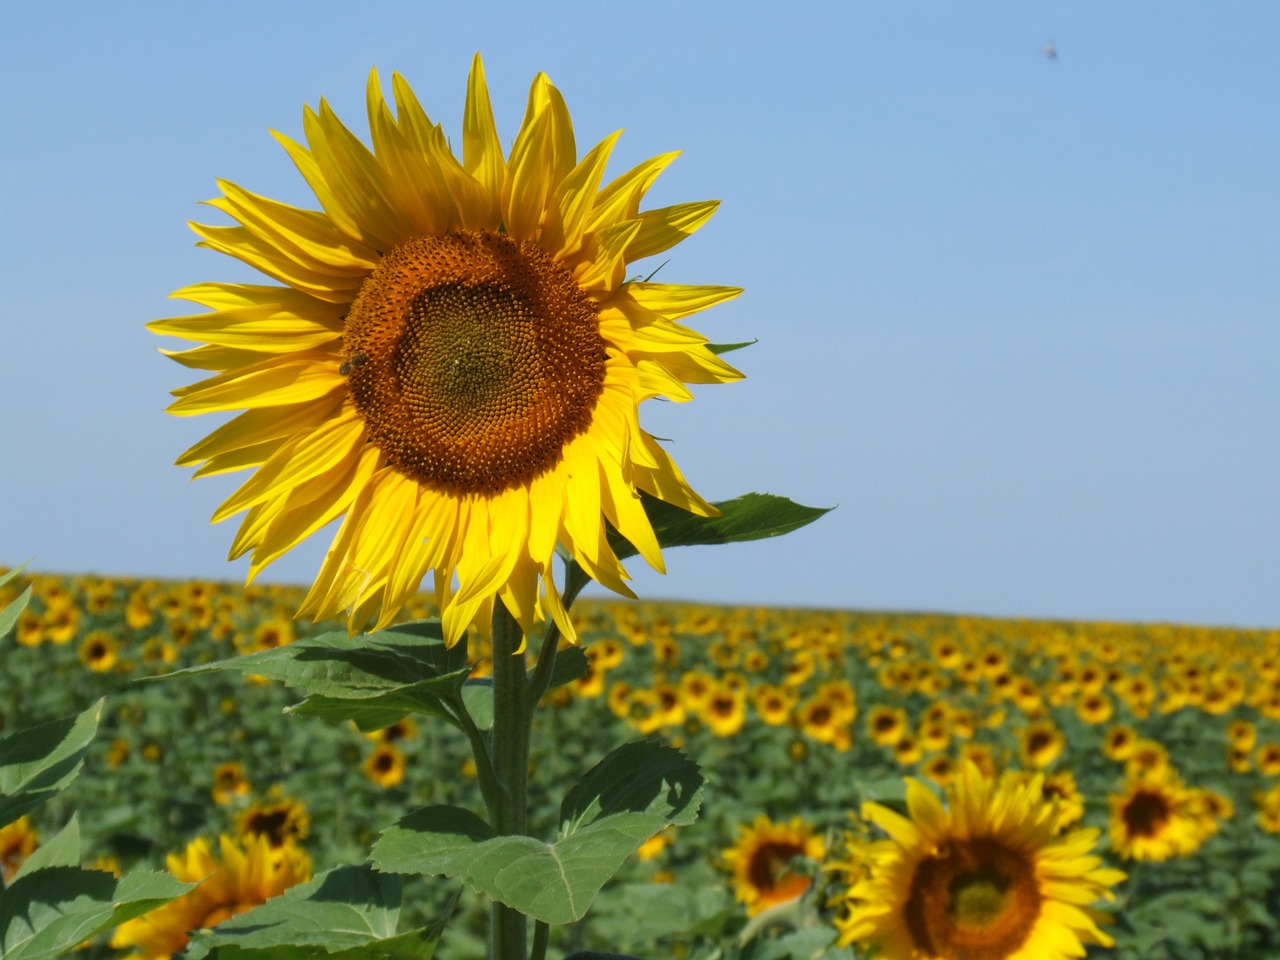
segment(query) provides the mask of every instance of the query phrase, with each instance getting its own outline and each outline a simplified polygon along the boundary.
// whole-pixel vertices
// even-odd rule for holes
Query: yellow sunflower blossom
[[[723,851],[724,862],[732,871],[736,899],[745,905],[749,916],[754,916],[770,907],[797,899],[812,886],[812,876],[792,868],[793,861],[800,857],[820,862],[826,852],[824,842],[811,825],[798,816],[787,822],[775,822],[765,815],[759,815],[752,824],[741,826],[735,845]]]
[[[1097,926],[1103,915],[1091,905],[1113,898],[1110,888],[1125,878],[1123,872],[1105,867],[1091,852],[1099,833],[1094,829],[1057,833],[1058,809],[1043,798],[1039,774],[1028,780],[989,777],[967,762],[947,792],[947,807],[922,782],[907,780],[908,818],[875,803],[863,804],[862,819],[886,832],[887,839],[868,843],[856,834],[848,845],[849,863],[841,869],[853,879],[842,899],[844,910],[836,919],[840,944],[874,946],[883,960],[980,957],[990,960],[1063,960],[1084,955],[1084,943],[1110,945],[1114,941]]]
[[[34,827],[29,816],[25,815],[0,828],[0,879],[7,883],[26,859],[32,854],[38,845],[39,839],[38,831]]]
[[[95,630],[86,635],[78,649],[78,656],[83,665],[92,672],[108,672],[114,668],[118,659],[119,645],[113,636],[105,631]]]
[[[271,846],[277,848],[297,843],[307,837],[310,827],[310,816],[306,808],[299,800],[283,799],[274,803],[256,803],[243,811],[236,818],[236,832],[243,836],[265,836]]]
[[[142,960],[165,960],[187,947],[190,931],[214,926],[231,917],[249,910],[311,876],[311,861],[305,852],[291,845],[275,848],[265,836],[246,837],[239,840],[223,834],[219,839],[219,857],[203,837],[192,841],[181,854],[170,854],[167,859],[168,870],[179,881],[201,884],[182,897],[117,927],[109,943],[114,948],[134,948],[131,956]]]
[[[534,79],[522,123],[507,156],[502,151],[478,54],[468,80],[460,161],[401,76],[392,75],[394,114],[373,71],[366,91],[372,150],[344,126],[325,101],[302,117],[306,145],[276,134],[319,202],[319,211],[292,207],[221,180],[212,206],[236,222],[231,226],[192,225],[203,245],[241,260],[271,278],[269,284],[199,283],[173,294],[210,311],[151,322],[151,331],[205,344],[172,356],[213,376],[174,391],[173,414],[244,411],[178,458],[202,476],[252,468],[250,477],[214,512],[214,522],[247,512],[231,548],[231,558],[251,554],[248,579],[332,520],[342,522],[299,615],[322,619],[345,613],[351,630],[392,623],[429,573],[449,643],[473,627],[486,634],[495,603],[502,602],[526,634],[548,614],[571,641],[576,637],[552,574],[558,544],[596,581],[628,597],[627,574],[605,537],[611,526],[653,567],[664,570],[662,554],[640,500],[641,491],[703,517],[716,511],[691,488],[665,449],[639,425],[638,404],[649,399],[690,400],[687,384],[728,382],[742,377],[680,320],[738,295],[740,289],[629,280],[629,265],[669,249],[706,223],[718,204],[700,201],[640,211],[643,196],[676,153],[660,154],[601,186],[617,132],[579,158],[569,113],[559,92],[542,73]]]
[[[1172,769],[1166,768],[1131,778],[1118,793],[1111,796],[1110,838],[1112,848],[1123,858],[1141,861],[1161,861],[1188,856],[1198,850],[1210,833],[1201,814],[1198,792],[1184,786]]]
[[[387,789],[401,784],[405,778],[406,760],[402,751],[392,743],[379,743],[366,759],[362,766],[362,771],[368,779],[382,788]]]
[[[242,763],[236,761],[230,761],[219,764],[215,769],[213,775],[213,786],[211,790],[211,796],[217,804],[228,804],[237,798],[247,795],[250,791],[251,785],[245,774]]]

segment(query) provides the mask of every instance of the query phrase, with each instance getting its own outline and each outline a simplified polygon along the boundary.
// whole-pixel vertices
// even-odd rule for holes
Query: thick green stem
[[[531,717],[527,705],[525,658],[522,648],[524,638],[519,626],[500,600],[493,605],[492,638],[494,711],[490,751],[499,788],[490,812],[491,824],[498,835],[523,835],[527,833],[527,791]],[[491,960],[527,960],[527,918],[514,909],[494,902],[491,923]]]

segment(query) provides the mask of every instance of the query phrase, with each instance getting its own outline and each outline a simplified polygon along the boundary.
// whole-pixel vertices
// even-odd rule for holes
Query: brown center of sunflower
[[[343,343],[352,399],[367,424],[372,440],[399,471],[428,486],[458,495],[490,495],[527,483],[558,464],[566,444],[587,430],[604,383],[606,353],[595,304],[581,289],[565,266],[532,241],[518,242],[498,233],[465,231],[448,235],[414,238],[391,250],[362,285],[345,322]]]
[[[746,872],[749,881],[763,906],[792,900],[804,893],[811,884],[810,878],[791,869],[792,862],[806,853],[802,844],[786,841],[767,841],[762,843],[751,853]]]
[[[1163,794],[1156,792],[1138,791],[1124,807],[1122,815],[1129,836],[1151,837],[1157,835],[1169,818],[1172,811],[1169,801]]]
[[[1052,747],[1054,743],[1053,737],[1048,733],[1044,731],[1035,731],[1028,737],[1028,751],[1032,754],[1037,754]]]
[[[907,929],[920,952],[939,957],[972,960],[1001,960],[1016,953],[1026,941],[1039,917],[1042,898],[1031,861],[1025,854],[992,837],[956,841],[920,862],[914,874],[904,913]]]

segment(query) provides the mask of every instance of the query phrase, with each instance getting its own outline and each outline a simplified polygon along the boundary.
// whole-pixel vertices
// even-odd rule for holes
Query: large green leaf
[[[625,745],[609,755],[573,789],[563,803],[560,836],[553,844],[522,836],[494,836],[488,824],[473,813],[454,807],[432,806],[412,813],[384,832],[372,851],[372,862],[379,869],[395,873],[441,874],[462,878],[483,894],[548,924],[562,924],[582,919],[601,887],[643,842],[667,825],[692,823],[700,804],[702,779],[696,764],[669,746],[650,740]]]
[[[303,693],[307,698],[291,710],[301,714],[318,716],[334,722],[353,720],[364,730],[387,726],[409,712],[453,719],[444,702],[456,695],[470,671],[462,645],[449,648],[444,644],[438,619],[404,624],[375,634],[351,639],[343,632],[333,632],[287,645],[174,672],[156,680],[220,670],[234,670],[275,680]]]
[[[401,881],[398,876],[376,873],[366,865],[338,867],[208,931],[197,932],[187,952],[188,960],[391,960],[430,960],[448,915],[425,928],[396,935],[401,905]]]
[[[803,506],[783,497],[770,494],[748,493],[731,500],[712,504],[721,512],[719,516],[710,518],[697,516],[642,492],[641,499],[660,546],[669,547],[743,542],[784,535],[813,522],[831,509]],[[610,530],[609,541],[620,560],[638,553],[636,549],[615,531]]]
[[[139,870],[118,880],[108,873],[71,866],[51,866],[21,873],[0,896],[0,957],[4,960],[50,960],[70,952],[90,937],[158,907],[190,890],[195,885],[182,883],[165,873]]]
[[[76,775],[82,766],[86,750],[96,732],[103,706],[102,699],[78,715],[20,730],[0,739],[0,827],[10,823],[62,790]]]

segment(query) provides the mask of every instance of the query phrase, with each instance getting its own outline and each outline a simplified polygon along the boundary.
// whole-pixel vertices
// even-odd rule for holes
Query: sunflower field
[[[871,884],[866,865],[893,859],[872,841],[914,820],[911,837],[999,809],[1052,805],[1054,818],[1038,821],[1044,850],[1052,835],[1082,838],[1035,862],[1064,884],[1108,895],[1087,914],[1104,934],[1090,957],[1270,957],[1280,949],[1280,631],[995,619],[944,615],[727,607],[585,599],[571,611],[583,655],[571,679],[551,687],[533,737],[530,823],[554,827],[556,798],[541,792],[628,740],[659,740],[696,756],[705,782],[701,817],[657,832],[600,893],[587,920],[558,927],[546,955],[564,957],[593,944],[649,956],[791,958],[870,956],[860,932],[887,927],[867,905],[872,894],[927,897],[930,879],[885,871]],[[85,867],[118,875],[145,867],[201,889],[85,941],[83,956],[168,956],[186,946],[188,935],[338,865],[358,864],[407,809],[473,802],[475,769],[466,739],[447,726],[393,718],[375,731],[301,709],[296,691],[263,676],[213,671],[154,681],[228,656],[278,649],[333,629],[292,619],[302,588],[18,574],[0,587],[4,605],[31,591],[2,646],[0,736],[84,711],[105,697],[81,773],[66,789],[0,829],[0,858],[6,883],[74,817]],[[406,887],[403,911],[418,926],[452,912],[437,957],[484,957],[486,919],[481,899],[441,877]],[[1082,922],[1043,909],[1039,901],[1025,905],[1037,919],[1031,948],[997,954],[1048,958]],[[935,795],[981,779],[984,800],[943,812]],[[925,907],[900,928],[918,939],[932,921]],[[488,673],[487,653],[471,640],[472,677]],[[984,890],[973,887],[969,916],[982,918]],[[428,600],[413,597],[405,616],[429,616]],[[891,929],[881,941],[882,955],[897,956]]]

